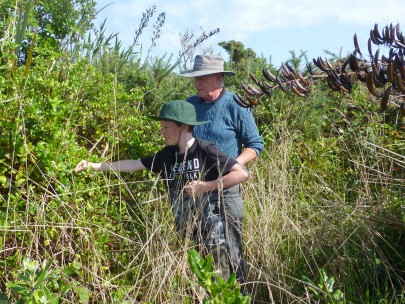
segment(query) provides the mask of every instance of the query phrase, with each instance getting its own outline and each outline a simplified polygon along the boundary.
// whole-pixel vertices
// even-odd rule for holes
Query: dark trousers
[[[225,219],[225,235],[228,245],[228,249],[230,257],[231,270],[237,274],[237,278],[241,283],[245,283],[244,272],[244,262],[242,252],[242,227],[244,211],[241,185],[237,185],[223,191],[223,210],[221,210]]]
[[[244,212],[241,185],[237,185],[219,192],[213,192],[196,199],[184,198],[173,206],[173,211],[175,216],[177,229],[184,237],[192,239],[199,248],[201,253],[210,254],[213,256],[215,264],[220,271],[224,279],[228,279],[231,272],[235,272],[240,283],[245,283],[244,270],[244,262],[242,254],[242,225]]]
[[[230,266],[228,250],[229,245],[226,237],[225,216],[221,215],[216,192],[195,199],[187,198],[177,202],[173,208],[177,229],[183,237],[193,240],[197,247],[199,252],[203,255],[210,254],[213,258],[215,267],[224,279],[228,279],[232,270]]]
[[[237,185],[219,192],[213,192],[210,196],[210,201],[212,202],[216,201],[219,208],[219,212],[225,233],[226,257],[221,255],[221,259],[226,259],[227,261],[222,261],[221,264],[228,263],[230,272],[235,272],[240,283],[245,283],[244,270],[244,262],[242,252],[242,227],[244,211],[241,185]]]

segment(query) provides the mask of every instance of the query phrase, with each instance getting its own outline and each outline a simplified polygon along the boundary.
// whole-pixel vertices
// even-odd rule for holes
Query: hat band
[[[194,66],[193,69],[193,71],[217,71],[222,72],[224,71],[223,67],[215,67],[199,66]]]

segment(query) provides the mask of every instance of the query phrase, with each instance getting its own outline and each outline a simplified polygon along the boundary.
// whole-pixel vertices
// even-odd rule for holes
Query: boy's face
[[[160,121],[161,127],[160,131],[165,140],[165,144],[168,145],[174,145],[178,144],[180,137],[182,128],[175,123],[171,121]]]

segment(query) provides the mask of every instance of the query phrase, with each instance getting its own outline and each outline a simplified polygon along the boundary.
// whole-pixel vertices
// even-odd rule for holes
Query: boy
[[[112,162],[93,163],[85,160],[80,161],[75,168],[75,172],[86,170],[90,167],[97,171],[106,171],[131,172],[145,169],[161,174],[168,192],[178,231],[185,237],[190,232],[190,236],[200,248],[200,250],[213,256],[216,265],[220,268],[222,276],[227,279],[230,273],[228,241],[225,236],[225,224],[222,207],[219,199],[221,191],[245,181],[249,178],[249,172],[235,160],[226,156],[214,145],[208,142],[194,138],[192,132],[194,126],[204,124],[208,121],[197,121],[195,107],[186,101],[173,100],[164,104],[158,116],[148,116],[151,118],[160,121],[161,127],[160,131],[165,140],[166,145],[163,149],[151,156],[137,160],[123,160]]]

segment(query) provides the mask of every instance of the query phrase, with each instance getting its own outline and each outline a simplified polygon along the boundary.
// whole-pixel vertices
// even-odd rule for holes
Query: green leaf
[[[337,290],[333,293],[332,298],[339,301],[343,301],[344,299],[344,293],[339,290]]]
[[[25,178],[19,178],[15,180],[15,185],[18,187],[22,185],[26,180]]]
[[[202,266],[202,270],[207,273],[210,272],[212,272],[213,266],[212,268],[213,263],[213,259],[212,255],[207,255],[204,261]]]
[[[72,262],[72,267],[76,270],[81,270],[82,268],[82,263],[79,261],[76,260]]]
[[[63,272],[65,273],[63,274],[70,275],[74,274],[76,273],[74,269],[73,268],[68,266],[69,267],[65,267]]]
[[[33,294],[34,300],[35,298],[35,303],[45,303],[47,302],[47,298],[46,295],[43,290],[37,289],[39,290],[35,290]]]
[[[206,279],[206,278],[205,274],[201,271],[201,265],[200,267],[201,259],[201,258],[198,252],[194,249],[193,249],[188,252],[188,259],[191,271],[198,277],[198,279],[202,281],[203,283]]]
[[[227,282],[224,280],[220,274],[219,273],[216,277],[216,280],[219,286],[224,287],[225,287]]]
[[[61,288],[60,291],[62,295],[66,293],[71,289],[74,284],[72,283],[70,283],[66,285]]]
[[[18,274],[17,277],[24,282],[28,283],[32,282],[31,281],[30,277],[32,276],[29,277],[23,274]]]
[[[0,304],[9,304],[10,302],[6,294],[4,293],[0,293]]]
[[[73,288],[74,292],[78,294],[79,296],[80,302],[83,304],[87,304],[89,302],[90,296],[90,291],[86,288],[82,286],[74,286]]]
[[[38,274],[36,277],[35,282],[35,286],[40,286],[45,279],[46,281],[47,276],[47,272],[53,262],[54,259],[53,258],[49,260],[45,266]]]
[[[46,274],[47,276],[46,270],[42,269],[37,275],[35,280],[34,287],[37,288],[46,280]]]
[[[308,277],[304,276],[302,276],[303,280],[308,284],[307,287],[318,299],[319,297],[319,287],[316,286],[314,282],[311,281]]]
[[[54,293],[52,293],[48,298],[48,299],[47,303],[52,304],[58,304],[59,302],[59,298],[58,294]]]
[[[247,304],[251,303],[251,297],[248,295],[247,295],[242,302],[243,304]]]
[[[332,291],[333,293],[334,277],[329,277],[326,282],[327,291],[331,293]]]
[[[228,280],[228,285],[230,286],[234,286],[236,282],[236,275],[235,273],[231,273],[231,274]]]
[[[13,283],[7,283],[6,286],[11,289],[19,293],[19,294],[23,294],[27,293],[27,295],[30,291],[30,289],[25,286],[19,284]]]
[[[24,258],[23,261],[23,268],[24,270],[28,270],[29,272],[34,273],[36,272],[39,266],[39,264],[38,262],[34,260],[32,261],[28,258]]]
[[[228,288],[223,288],[221,292],[221,298],[227,302],[225,303],[234,303],[235,299],[236,299],[236,295],[234,291]]]

